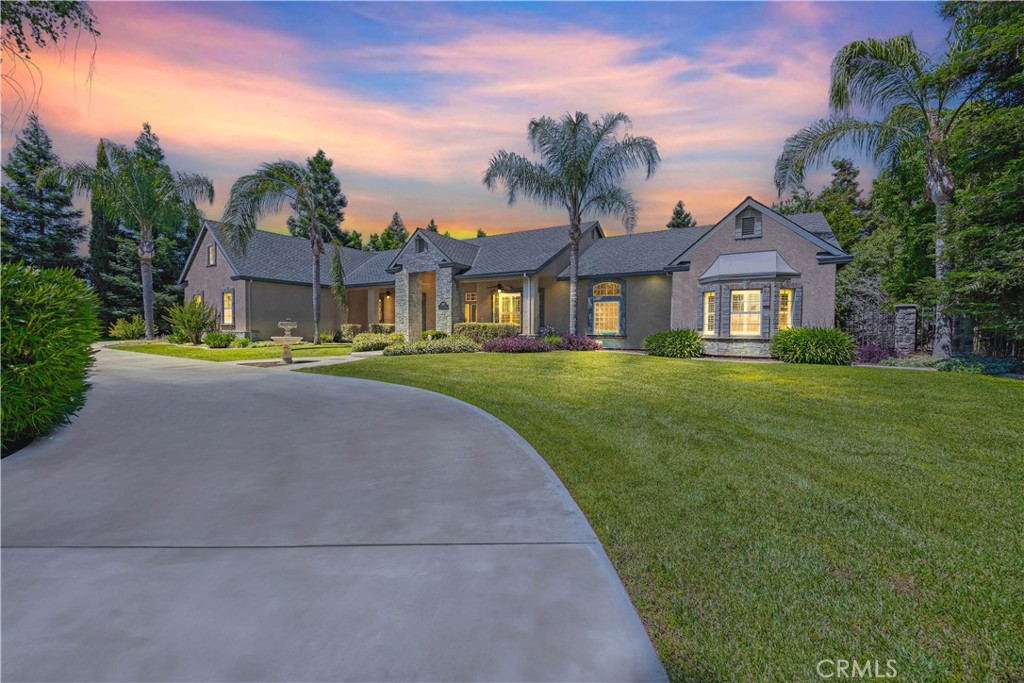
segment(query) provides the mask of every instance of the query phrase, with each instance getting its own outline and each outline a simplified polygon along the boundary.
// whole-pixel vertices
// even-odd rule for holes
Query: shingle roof
[[[569,225],[495,235],[486,237],[463,240],[464,244],[476,245],[479,249],[471,268],[457,277],[466,279],[515,273],[531,273],[540,270],[565,249],[569,246],[568,233]],[[581,224],[581,230],[584,234],[593,229],[599,229],[599,223],[595,220]]]
[[[244,252],[227,238],[219,222],[207,220],[204,225],[211,231],[238,276],[244,279],[255,279],[308,284],[312,281],[309,245],[307,239],[259,230],[255,231],[250,238]],[[353,286],[393,281],[393,276],[383,273],[383,269],[396,254],[397,250],[376,253],[341,247],[342,262],[346,275],[346,283]],[[381,261],[385,265],[377,267]],[[186,266],[186,273],[191,261]]]
[[[810,213],[794,214],[785,216],[818,238],[842,250],[842,248],[838,240],[832,231],[823,213],[819,212],[814,212]]]
[[[431,241],[434,245],[445,254],[452,263],[469,266],[474,262],[480,247],[465,240],[460,240],[427,230],[420,230],[420,234]]]
[[[579,277],[593,277],[662,272],[678,256],[714,226],[706,225],[691,228],[669,229],[611,237],[597,241],[581,254],[579,268]],[[570,277],[568,267],[558,277],[564,279]]]

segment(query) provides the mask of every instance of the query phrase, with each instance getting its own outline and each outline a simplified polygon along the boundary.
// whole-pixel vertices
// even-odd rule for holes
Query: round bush
[[[84,405],[88,384],[86,380],[87,371],[93,362],[91,344],[99,338],[98,301],[92,289],[69,269],[32,269],[21,263],[6,263],[0,271],[0,288],[3,294],[0,304],[0,327],[3,333],[0,348],[0,441],[3,454],[10,453],[65,422]]]
[[[778,331],[772,339],[770,345],[771,355],[786,362],[831,365],[850,365],[855,358],[857,347],[852,337],[836,328],[794,328]]]
[[[248,337],[244,336],[238,336],[231,342],[230,346],[233,348],[247,348],[252,345],[252,341]]]
[[[644,339],[643,348],[649,355],[679,358],[691,358],[700,356],[703,349],[703,339],[698,331],[686,329],[675,329],[650,335]]]
[[[594,351],[602,349],[601,343],[584,335],[576,334],[566,334],[561,337],[558,342],[554,344],[555,350],[572,351]]]
[[[343,342],[351,342],[356,335],[360,333],[363,326],[359,324],[350,323],[340,325],[340,337]]]
[[[401,343],[405,341],[403,335],[395,333],[391,334],[367,332],[356,335],[352,342],[352,350],[357,352],[364,351],[372,351],[381,350],[392,344]]]
[[[206,334],[203,338],[203,343],[207,345],[210,348],[229,348],[236,337],[232,334],[227,332],[211,331]]]

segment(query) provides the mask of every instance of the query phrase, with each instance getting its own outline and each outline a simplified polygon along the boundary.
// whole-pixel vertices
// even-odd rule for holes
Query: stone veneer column
[[[436,309],[435,328],[451,335],[456,313],[455,309],[457,304],[454,296],[457,290],[455,282],[453,269],[449,267],[437,268],[435,295]]]
[[[409,303],[410,299],[410,275],[404,269],[395,274],[395,331],[404,335],[409,339],[409,331],[410,309]]]
[[[894,343],[896,354],[902,357],[911,355],[917,350],[917,328],[918,306],[910,304],[895,305],[895,326]]]

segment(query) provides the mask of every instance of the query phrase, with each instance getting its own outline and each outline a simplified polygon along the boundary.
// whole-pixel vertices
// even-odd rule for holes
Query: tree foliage
[[[309,173],[310,191],[315,197],[315,206],[318,213],[316,221],[322,232],[322,239],[325,244],[335,241],[345,244],[348,240],[348,233],[339,228],[345,217],[345,209],[349,204],[341,189],[340,181],[333,171],[333,162],[320,148],[315,155],[306,159]],[[287,228],[292,236],[307,237],[311,221],[309,210],[303,205],[293,202],[289,203],[293,213],[287,220]]]
[[[666,228],[673,229],[695,227],[697,223],[690,213],[685,208],[683,200],[679,200],[676,204]]]
[[[862,238],[866,231],[870,204],[862,198],[858,180],[859,170],[850,159],[837,159],[832,162],[833,175],[830,183],[817,196],[801,185],[787,200],[775,204],[773,208],[784,215],[790,214],[822,212],[840,243],[843,249],[849,251]]]
[[[371,234],[365,248],[369,251],[379,252],[403,247],[408,240],[409,234],[407,229],[398,211],[395,211],[389,224],[380,234]]]
[[[68,267],[79,273],[83,267],[82,259],[77,255],[77,246],[85,234],[85,226],[80,222],[84,213],[73,206],[71,190],[66,182],[56,182],[41,187],[37,181],[41,172],[60,165],[60,159],[53,150],[52,141],[34,112],[28,116],[27,124],[9,154],[7,162],[3,167],[2,210],[0,214],[3,260],[7,262],[23,261],[29,265],[40,268]]]
[[[91,221],[89,235],[89,276],[100,303],[100,319],[106,327],[119,317],[111,313],[112,303],[110,299],[112,270],[118,247],[117,241],[120,236],[120,222],[117,217],[110,214],[104,206],[108,203],[93,194],[91,198]],[[97,146],[96,169],[101,172],[109,171],[110,167],[104,142],[100,140]],[[139,310],[141,315],[141,304]]]

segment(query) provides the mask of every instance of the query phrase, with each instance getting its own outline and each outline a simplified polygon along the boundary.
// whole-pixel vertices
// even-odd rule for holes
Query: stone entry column
[[[912,355],[917,350],[917,328],[918,306],[910,304],[895,305],[895,328],[894,341],[895,351],[898,356],[903,357]]]
[[[411,274],[403,268],[395,275],[395,329],[397,333],[403,334],[408,341],[418,341],[422,331],[422,296],[421,273]]]
[[[436,308],[436,329],[451,334],[458,315],[456,310],[457,304],[455,296],[459,288],[455,285],[453,269],[448,266],[437,269],[435,294]]]

